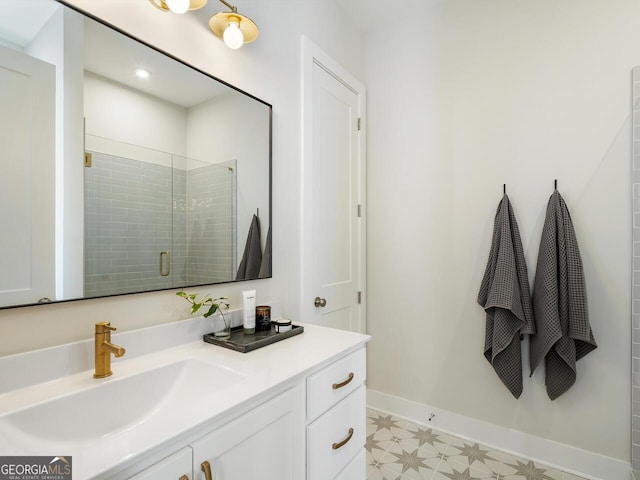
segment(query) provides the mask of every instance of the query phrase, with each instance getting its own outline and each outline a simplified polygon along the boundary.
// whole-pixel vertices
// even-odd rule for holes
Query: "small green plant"
[[[198,293],[190,294],[180,290],[176,295],[185,299],[191,304],[190,312],[192,315],[198,312],[203,307],[208,307],[208,309],[203,315],[206,319],[217,312],[219,312],[225,324],[225,328],[229,328],[224,312],[224,311],[228,311],[230,305],[228,302],[228,297],[224,296],[214,298],[207,294],[201,297],[200,300],[197,299]]]

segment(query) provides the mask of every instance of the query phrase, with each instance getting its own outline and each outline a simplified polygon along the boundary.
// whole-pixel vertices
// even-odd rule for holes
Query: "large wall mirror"
[[[3,115],[0,121],[0,308],[271,277],[271,105],[236,89],[55,0],[2,0],[0,7],[0,100]]]

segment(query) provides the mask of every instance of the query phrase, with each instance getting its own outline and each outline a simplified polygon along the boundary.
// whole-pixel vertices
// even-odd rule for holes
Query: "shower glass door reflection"
[[[235,162],[211,164],[98,137],[87,135],[87,151],[92,158],[85,166],[85,254],[84,297],[94,297],[228,281],[232,279],[232,267],[235,263]]]

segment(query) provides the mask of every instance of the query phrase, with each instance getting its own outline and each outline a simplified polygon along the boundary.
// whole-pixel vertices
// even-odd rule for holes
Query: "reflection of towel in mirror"
[[[252,218],[242,259],[237,271],[236,280],[245,280],[258,278],[262,261],[262,256],[260,234],[259,218],[254,214]]]
[[[486,310],[486,323],[484,355],[492,365],[498,376],[516,399],[522,394],[522,359],[520,341],[520,333],[531,334],[535,332],[535,328],[525,259],[517,222],[508,197],[505,193],[499,205],[494,221],[493,237],[488,262],[478,297],[478,303]]]
[[[262,257],[262,261],[259,273],[258,278],[266,278],[271,277],[272,273],[271,237],[271,228],[269,227],[266,241],[265,245],[265,249]]]
[[[567,206],[556,189],[549,201],[539,249],[534,285],[533,300],[537,334],[531,338],[530,359],[531,375],[544,356],[545,360],[545,382],[549,397],[553,400],[563,394],[576,382],[576,362],[597,347],[589,322],[586,289],[581,258],[575,233]]]

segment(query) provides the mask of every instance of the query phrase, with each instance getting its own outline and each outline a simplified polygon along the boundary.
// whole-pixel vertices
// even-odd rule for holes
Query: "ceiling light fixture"
[[[237,12],[237,7],[231,5],[224,0],[219,1],[232,11],[228,12],[220,12],[211,17],[209,21],[209,25],[212,32],[218,37],[222,39],[229,48],[236,49],[240,48],[243,44],[252,42],[258,37],[259,31],[257,25],[249,18]]]
[[[137,68],[135,72],[136,76],[137,76],[142,79],[146,79],[150,77],[151,73],[150,71],[144,68]]]
[[[205,6],[208,0],[149,0],[155,7],[162,11],[175,13],[179,14],[183,14],[190,10],[196,10],[201,8]]]

